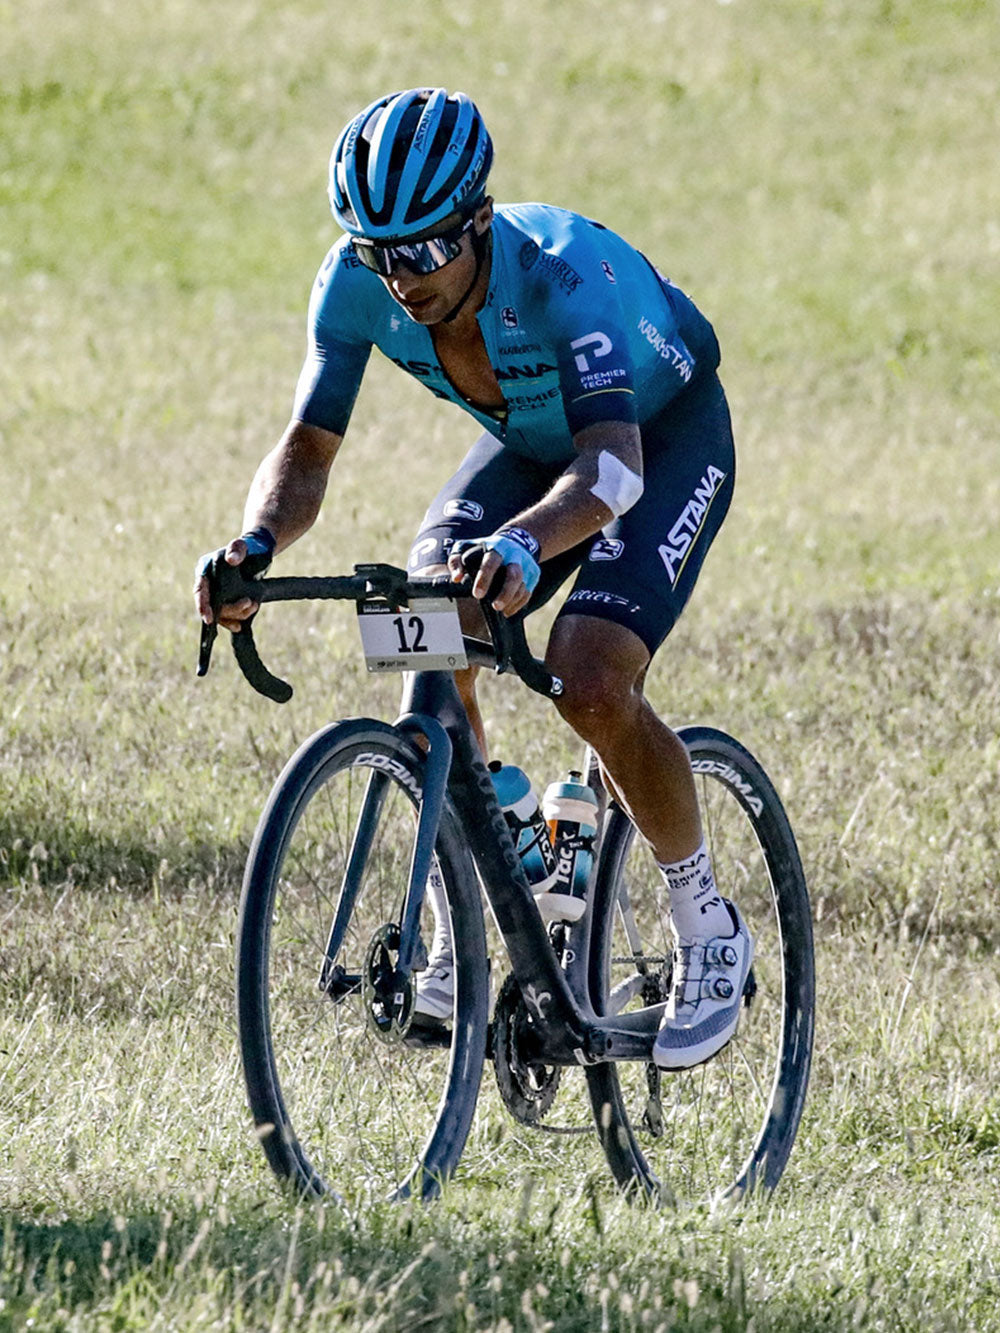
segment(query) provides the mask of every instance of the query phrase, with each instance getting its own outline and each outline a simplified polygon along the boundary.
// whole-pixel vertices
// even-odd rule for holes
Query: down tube
[[[576,1064],[583,1054],[591,1057],[596,1043],[602,1044],[595,1027],[579,1010],[552,949],[496,795],[490,775],[468,735],[463,733],[453,739],[459,755],[456,770],[462,777],[451,785],[453,798],[468,836],[518,980],[532,979],[523,990],[540,1028],[549,1057]]]

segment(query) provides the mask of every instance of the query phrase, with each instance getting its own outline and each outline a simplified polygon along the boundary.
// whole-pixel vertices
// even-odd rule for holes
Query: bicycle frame
[[[592,915],[590,904],[579,922],[570,928],[565,970],[560,963],[543,922],[452,675],[444,672],[418,672],[408,677],[397,727],[426,740],[426,779],[404,915],[400,952],[400,968],[411,965],[416,943],[416,929],[446,791],[450,794],[471,850],[538,1037],[538,1054],[548,1064],[590,1064],[621,1060],[649,1060],[662,1005],[611,1019],[596,1016],[590,1002],[588,968]]]
[[[540,1127],[557,1092],[559,1066],[582,1065],[602,1148],[619,1186],[638,1197],[678,1197],[660,1182],[679,1175],[697,1192],[720,1177],[725,1199],[776,1186],[794,1141],[807,1083],[814,1007],[813,949],[807,887],[788,819],[766,774],[740,743],[713,728],[686,728],[680,735],[718,813],[718,844],[761,923],[763,986],[751,971],[741,997],[746,1008],[765,999],[763,1017],[713,1075],[710,1061],[676,1082],[667,1104],[652,1054],[669,991],[671,942],[655,877],[630,821],[614,802],[598,811],[597,863],[582,918],[545,926],[456,684],[453,617],[422,626],[443,650],[421,659],[418,636],[387,664],[378,635],[364,644],[369,670],[412,666],[395,725],[362,717],[325,727],[296,751],[272,790],[248,862],[240,910],[237,981],[240,1046],[250,1105],[272,1168],[309,1197],[331,1188],[293,1124],[299,1118],[325,1157],[327,1136],[346,1117],[364,1151],[333,1150],[329,1165],[368,1192],[373,1180],[385,1181],[393,1198],[432,1197],[457,1165],[472,1122],[484,1059],[495,1061],[501,1097],[518,1122]],[[247,595],[258,602],[315,598],[355,601],[364,616],[373,597],[394,614],[422,598],[469,596],[469,586],[416,579],[389,565],[356,566],[354,577],[248,581],[219,557],[213,567],[214,608]],[[450,1025],[416,1009],[416,979],[428,964],[419,922],[436,867],[447,886],[458,963]],[[551,700],[564,686],[531,654],[522,618],[493,615],[487,600],[482,606],[490,642],[464,635],[465,661],[518,675],[525,685]],[[489,1021],[486,944],[476,873],[512,964]],[[232,642],[238,664],[256,690],[280,702],[292,689],[262,666],[247,624]],[[314,1063],[300,1057],[304,999],[310,997],[332,1021],[324,1056]],[[295,851],[299,818],[330,778],[339,782],[330,810],[320,806],[318,843],[305,828]],[[207,671],[215,629],[203,628],[198,671]],[[352,1078],[360,1060],[373,1072],[358,1088]],[[443,1086],[437,1102],[424,1082],[428,1073]],[[282,963],[271,976],[275,926]],[[316,853],[331,869],[316,881]],[[326,856],[327,821],[336,847]],[[620,1076],[617,1061],[640,1065]],[[448,664],[444,671],[427,671],[427,661]],[[432,948],[444,937],[437,920]]]

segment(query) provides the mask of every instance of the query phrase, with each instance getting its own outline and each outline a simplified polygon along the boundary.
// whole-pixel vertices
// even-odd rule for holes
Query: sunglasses
[[[417,275],[425,275],[441,269],[457,257],[461,251],[461,237],[473,224],[475,218],[469,217],[465,222],[446,232],[411,242],[389,245],[378,244],[363,238],[353,238],[352,245],[359,261],[367,268],[383,277],[389,277],[398,264]]]

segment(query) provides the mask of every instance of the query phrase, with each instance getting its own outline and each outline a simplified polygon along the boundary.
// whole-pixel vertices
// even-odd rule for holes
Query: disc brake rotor
[[[374,933],[365,955],[362,976],[362,997],[368,1029],[379,1039],[387,1043],[397,1043],[405,1037],[409,1028],[413,1009],[413,988],[411,979],[401,982],[397,975],[398,950],[400,941],[399,927],[389,922]]]

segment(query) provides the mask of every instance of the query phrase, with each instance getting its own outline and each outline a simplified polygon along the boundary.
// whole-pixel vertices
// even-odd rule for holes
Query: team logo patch
[[[419,569],[424,565],[428,563],[437,551],[438,543],[437,539],[433,537],[428,537],[417,542],[411,550],[407,563],[408,570],[413,571]]]
[[[504,306],[501,311],[501,320],[505,328],[512,329],[517,328],[519,322],[516,310],[511,306]]]
[[[589,556],[589,561],[610,561],[618,559],[624,550],[624,543],[621,539],[599,538],[592,545]]]
[[[522,267],[526,270],[530,269],[536,262],[539,256],[540,248],[535,241],[527,240],[522,245],[519,252],[519,261]]]
[[[601,260],[601,266],[604,273],[610,283],[616,284],[616,278],[611,264],[606,260]]]
[[[696,486],[691,497],[670,529],[666,541],[657,548],[664,565],[670,584],[675,587],[684,569],[690,554],[705,525],[710,508],[728,474],[713,465],[709,465],[704,475]]]
[[[583,349],[590,349],[590,355],[594,358],[604,357],[612,351],[613,346],[609,337],[602,331],[597,330],[570,342],[570,348],[577,353],[575,360],[578,371],[583,375],[591,369],[587,354]]]
[[[444,517],[461,517],[477,522],[481,520],[484,512],[482,506],[476,502],[460,498],[447,501],[443,508]]]

